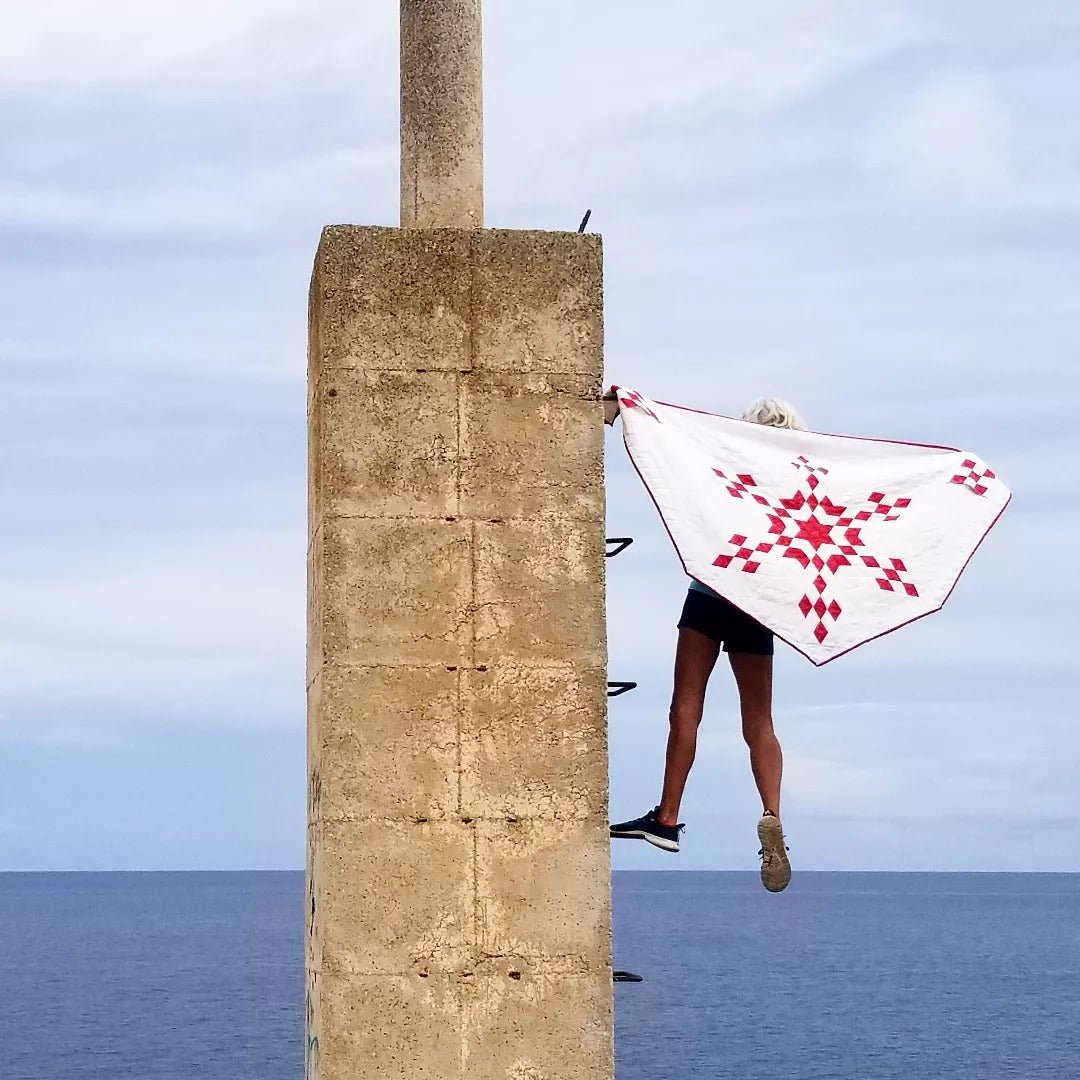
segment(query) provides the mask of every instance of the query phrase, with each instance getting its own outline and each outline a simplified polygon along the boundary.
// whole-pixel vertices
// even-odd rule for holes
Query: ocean
[[[643,982],[615,985],[617,1080],[1077,1080],[1080,1076],[1080,875],[797,873],[790,890],[776,897],[763,892],[754,874],[628,871],[615,874],[615,966],[643,975]],[[302,873],[0,874],[0,1080],[302,1080]]]

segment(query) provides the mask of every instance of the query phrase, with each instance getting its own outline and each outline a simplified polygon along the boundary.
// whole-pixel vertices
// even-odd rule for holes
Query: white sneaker
[[[791,868],[780,820],[775,815],[765,814],[759,820],[757,828],[761,849],[758,854],[762,857],[761,880],[766,890],[774,893],[783,891],[789,884],[791,877]]]

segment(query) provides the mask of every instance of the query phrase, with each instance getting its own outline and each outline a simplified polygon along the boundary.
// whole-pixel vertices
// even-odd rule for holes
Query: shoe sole
[[[622,831],[609,830],[609,836],[617,838],[635,838],[642,839],[659,848],[669,852],[676,853],[680,850],[678,841],[670,841],[650,834],[642,830]]]
[[[762,886],[768,891],[778,893],[786,889],[791,879],[791,870],[790,861],[785,846],[782,830],[778,822],[775,826],[759,820],[758,831],[759,841],[766,855],[770,855],[779,862],[779,881],[766,880],[765,866],[763,864],[761,875]]]

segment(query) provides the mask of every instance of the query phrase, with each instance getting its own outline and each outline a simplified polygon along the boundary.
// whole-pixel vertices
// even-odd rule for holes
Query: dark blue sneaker
[[[641,817],[610,826],[610,837],[637,838],[644,839],[655,846],[670,852],[678,852],[680,848],[679,841],[679,833],[685,827],[682,823],[675,826],[664,826],[657,819],[658,806]]]

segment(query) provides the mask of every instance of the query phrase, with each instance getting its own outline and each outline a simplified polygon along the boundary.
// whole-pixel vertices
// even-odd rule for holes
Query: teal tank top
[[[699,582],[695,579],[691,579],[690,590],[701,592],[714,598],[721,599],[718,593],[707,586]]]

